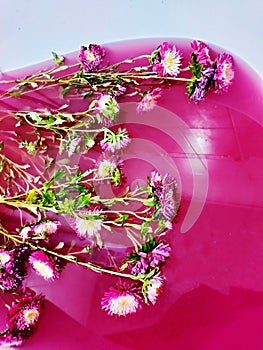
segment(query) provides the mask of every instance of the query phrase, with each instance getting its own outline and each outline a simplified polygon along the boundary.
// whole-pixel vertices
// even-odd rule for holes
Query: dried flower
[[[232,66],[233,61],[233,57],[230,55],[226,53],[221,53],[217,56],[216,60],[216,64],[215,73],[213,79],[215,91],[216,93],[225,92],[226,92],[231,84],[234,77],[234,72]]]
[[[85,46],[81,46],[79,57],[79,59],[81,63],[84,70],[89,73],[90,72],[96,72],[102,62],[105,55],[105,48],[100,45],[95,44],[91,44],[87,47]]]
[[[102,309],[108,312],[109,315],[124,316],[129,314],[134,313],[141,308],[142,300],[138,287],[133,283],[129,283],[125,282],[123,283],[119,282],[115,287],[116,288],[110,287],[109,292],[105,292],[101,302]]]
[[[59,278],[61,273],[62,265],[61,261],[58,257],[54,256],[50,256],[45,253],[41,250],[39,250],[32,253],[31,254],[29,258],[29,262],[34,270],[36,271],[38,275],[42,277],[46,280],[48,281],[52,281]]]
[[[122,149],[126,147],[130,143],[130,139],[127,131],[128,130],[119,128],[117,131],[113,131],[105,128],[103,140],[100,142],[101,146],[104,151],[112,152],[113,153]]]
[[[176,46],[171,44],[167,42],[163,42],[160,47],[158,53],[155,58],[154,63],[152,68],[154,72],[155,72],[160,76],[171,76],[175,77],[180,73],[180,69],[182,57],[181,52],[177,50]]]
[[[137,107],[137,112],[146,112],[151,110],[156,106],[157,102],[162,95],[162,89],[160,88],[156,88],[152,90],[152,91],[145,94],[142,99],[139,103]]]
[[[23,295],[21,299],[13,303],[8,311],[6,321],[7,319],[7,325],[9,329],[10,334],[15,337],[21,337],[22,339],[28,337],[34,330],[37,327],[40,316],[43,309],[43,305],[44,299],[42,295],[36,295],[34,296],[28,293]]]

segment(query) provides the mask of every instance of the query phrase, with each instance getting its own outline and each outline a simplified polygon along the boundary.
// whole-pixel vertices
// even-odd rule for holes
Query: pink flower
[[[156,55],[153,66],[153,71],[157,73],[160,76],[171,76],[175,77],[180,73],[180,69],[182,57],[181,51],[177,50],[176,46],[171,44],[167,42],[163,42],[160,47],[159,49],[159,53]]]
[[[105,55],[105,49],[100,45],[95,44],[91,44],[87,47],[83,46],[82,45],[80,50],[79,59],[82,65],[84,70],[87,72],[96,72],[102,62]]]
[[[81,141],[81,137],[75,137],[75,138],[71,140],[67,146],[68,150],[68,156],[71,157],[75,152],[77,148]]]
[[[197,60],[201,65],[206,66],[210,66],[212,63],[209,52],[209,49],[207,45],[201,41],[196,41],[196,40],[190,43],[193,50],[194,55],[195,55]]]
[[[10,331],[7,331],[7,333],[3,335],[0,336],[0,347],[3,348],[9,348],[13,346],[18,346],[22,345],[23,339],[19,336],[15,336],[10,333]]]
[[[26,294],[20,300],[13,303],[8,311],[7,315],[7,319],[6,319],[10,334],[14,337],[18,337],[18,342],[22,338],[28,337],[36,327],[38,323],[41,313],[43,309],[43,304],[44,300],[43,296],[39,295],[34,296],[30,294]]]
[[[33,230],[35,234],[42,236],[50,236],[55,233],[56,233],[59,226],[61,225],[60,222],[56,221],[52,221],[48,220],[49,221],[44,221],[40,223],[33,227]]]
[[[112,152],[113,153],[122,149],[126,147],[130,143],[130,139],[127,131],[124,129],[119,128],[117,131],[113,131],[105,128],[103,140],[100,142],[101,146],[104,151]]]
[[[139,103],[137,107],[137,112],[146,112],[151,110],[156,106],[157,102],[162,95],[162,89],[160,88],[155,88],[150,92],[145,95]]]
[[[233,61],[233,57],[230,55],[226,53],[221,53],[217,56],[216,61],[216,67],[214,77],[213,79],[214,81],[215,92],[218,93],[222,92],[226,92],[231,84],[234,77],[234,71],[232,67]]]
[[[125,282],[123,283],[119,282],[114,289],[112,286],[109,291],[104,293],[104,297],[102,299],[101,303],[102,309],[106,311],[109,315],[124,316],[129,314],[134,313],[141,308],[142,299],[139,293],[139,290],[136,284],[133,284]]]
[[[79,215],[74,218],[73,225],[74,230],[76,231],[78,236],[83,239],[90,239],[97,238],[99,237],[99,233],[102,227],[102,223],[101,210],[95,207],[91,206],[90,207],[90,208],[83,210],[82,210],[77,213]]]
[[[146,280],[145,285],[146,293],[146,297],[150,302],[150,303],[154,305],[156,302],[162,290],[165,278],[159,273],[149,280]]]
[[[94,109],[94,113],[98,113],[97,117],[99,122],[104,124],[107,125],[111,124],[113,120],[115,120],[116,116],[119,112],[120,109],[118,104],[115,98],[112,96],[108,94],[101,94],[98,99]]]
[[[59,278],[61,273],[62,267],[61,260],[58,258],[54,256],[54,257],[49,256],[41,250],[39,250],[32,253],[31,254],[29,258],[29,262],[34,270],[38,273],[37,274],[44,278],[45,280],[52,281]]]

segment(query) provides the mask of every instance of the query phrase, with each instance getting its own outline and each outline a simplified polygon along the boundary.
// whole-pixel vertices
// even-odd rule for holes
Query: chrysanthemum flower
[[[233,57],[230,55],[226,53],[222,53],[217,56],[216,61],[216,66],[215,73],[213,78],[215,90],[215,92],[219,93],[222,92],[226,92],[231,84],[234,77],[234,71],[232,67],[233,61]]]
[[[43,307],[44,300],[43,296],[39,295],[34,296],[30,294],[26,294],[20,300],[13,303],[8,311],[6,320],[9,331],[14,337],[21,337],[22,339],[29,336],[36,327],[38,323]]]
[[[205,43],[204,42],[195,40],[196,41],[191,42],[191,46],[193,50],[193,52],[197,60],[201,65],[205,67],[207,66],[211,66],[212,62],[211,58],[210,57],[209,49]]]
[[[162,241],[158,241],[152,237],[149,241],[142,245],[141,249],[139,251],[128,256],[128,260],[131,265],[131,274],[136,275],[148,273],[153,269],[159,266],[165,262],[169,258],[171,249],[170,245],[167,243]]]
[[[112,152],[113,153],[120,150],[124,148],[130,143],[130,139],[127,131],[128,130],[119,128],[117,131],[115,131],[107,129],[104,131],[104,136],[101,142],[100,141],[101,146],[104,151]]]
[[[203,100],[209,89],[212,84],[214,76],[214,68],[210,67],[209,67],[201,71],[201,77],[198,82],[197,86],[192,96],[193,101],[197,103],[203,101]]]
[[[44,221],[38,224],[32,228],[35,234],[42,236],[50,236],[55,233],[56,233],[59,226],[62,225],[59,223],[61,222],[48,220],[49,221]]]
[[[100,115],[99,121],[107,125],[111,123],[114,120],[120,109],[118,104],[115,98],[112,96],[108,94],[101,94],[99,97],[95,106],[94,111]]]
[[[145,295],[147,300],[151,302],[150,303],[154,305],[156,302],[162,290],[165,278],[159,273],[149,280],[145,281],[144,285],[145,291]]]
[[[1,261],[0,265],[1,269],[0,276],[0,282],[1,288],[5,291],[11,292],[15,291],[22,286],[22,284],[27,272],[26,267],[26,263],[28,255],[29,247],[22,245],[18,245],[12,249],[0,249],[0,257]]]
[[[162,95],[162,89],[160,88],[155,88],[150,92],[146,94],[145,95],[139,103],[137,107],[137,112],[146,112],[151,110],[156,106],[157,102]]]
[[[109,315],[124,316],[129,314],[134,313],[141,308],[142,304],[142,300],[138,287],[134,284],[125,282],[123,283],[118,283],[115,288],[111,287],[109,291],[104,293],[101,303],[102,309],[106,311]]]
[[[73,227],[79,237],[83,239],[90,239],[98,236],[100,231],[102,227],[102,223],[101,210],[95,207],[90,207],[90,209],[88,209],[82,210],[78,212],[78,216],[75,217],[73,223]]]
[[[152,69],[155,72],[160,76],[171,76],[176,77],[180,72],[181,62],[182,58],[181,51],[177,50],[176,46],[171,44],[167,42],[163,42],[165,43],[162,43],[159,49],[159,54],[156,55]]]
[[[29,258],[29,262],[34,270],[36,271],[38,275],[44,278],[45,280],[52,281],[59,278],[61,273],[62,265],[61,261],[59,258],[47,255],[46,253],[41,250],[39,250],[32,253],[31,254]]]
[[[19,336],[14,336],[9,332],[11,331],[7,331],[5,334],[0,336],[0,345],[1,349],[4,348],[9,348],[13,346],[18,346],[22,345],[23,341],[23,339]]]
[[[87,72],[96,72],[102,62],[105,55],[105,49],[100,45],[95,44],[91,44],[87,47],[85,46],[81,46],[79,57],[79,59],[82,65],[83,69]]]

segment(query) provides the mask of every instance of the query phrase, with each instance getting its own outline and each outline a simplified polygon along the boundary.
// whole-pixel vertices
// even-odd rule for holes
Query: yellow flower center
[[[27,309],[29,310],[24,310],[23,314],[26,324],[29,325],[33,324],[38,318],[39,316],[39,311],[36,309]]]

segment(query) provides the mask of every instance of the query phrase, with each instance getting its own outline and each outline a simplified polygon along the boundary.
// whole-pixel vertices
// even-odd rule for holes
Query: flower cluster
[[[190,44],[193,50],[192,57],[192,61],[190,65],[190,68],[193,74],[193,77],[190,83],[188,83],[188,93],[190,98],[197,102],[203,101],[210,87],[214,89],[216,93],[226,92],[231,84],[234,77],[233,64],[233,60],[232,56],[226,53],[219,53],[214,61],[211,59],[209,49],[205,43],[197,41],[194,41]]]
[[[121,317],[133,314],[146,305],[155,305],[162,291],[166,280],[163,269],[171,253],[171,245],[162,238],[172,228],[178,213],[179,199],[176,179],[168,173],[161,174],[155,169],[145,176],[145,186],[131,184],[129,166],[125,153],[132,149],[132,124],[121,125],[119,118],[123,115],[119,102],[136,101],[139,119],[165,101],[166,90],[185,84],[190,101],[201,102],[211,90],[217,93],[227,92],[233,82],[234,74],[232,56],[226,53],[214,54],[205,43],[194,40],[191,44],[191,57],[187,58],[174,43],[163,42],[151,52],[110,64],[107,49],[97,44],[81,46],[77,61],[67,66],[67,59],[53,52],[55,66],[20,79],[0,81],[1,90],[0,101],[4,105],[0,118],[5,130],[7,120],[12,126],[12,143],[17,147],[15,154],[21,152],[23,156],[14,158],[7,150],[11,140],[4,136],[0,143],[0,200],[1,210],[0,285],[2,293],[10,293],[16,300],[7,307],[6,329],[0,335],[0,346],[19,346],[37,328],[43,308],[44,297],[27,290],[25,280],[28,269],[51,284],[60,277],[66,264],[75,264],[98,273],[117,276],[120,280],[105,293],[101,301],[101,307],[108,315]],[[20,110],[11,111],[12,100],[25,96],[18,102],[37,101],[37,109],[27,104]],[[120,238],[121,249],[116,254],[107,248],[106,239],[112,240],[111,236]],[[121,245],[129,239],[129,247]],[[1,88],[6,83],[7,89]]]

